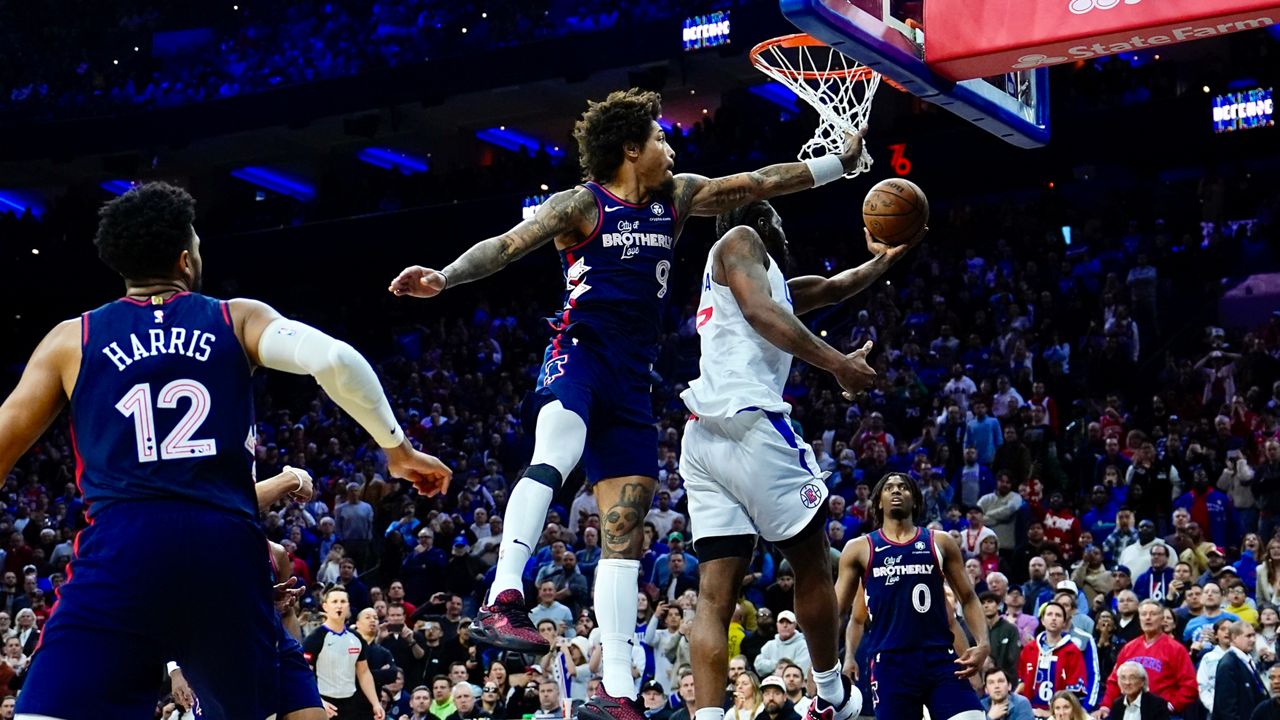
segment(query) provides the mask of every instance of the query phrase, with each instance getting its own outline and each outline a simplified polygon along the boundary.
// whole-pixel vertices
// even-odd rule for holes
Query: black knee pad
[[[558,491],[561,487],[563,483],[563,478],[560,472],[553,466],[546,464],[538,464],[527,467],[521,476],[531,479],[550,488],[554,491]]]

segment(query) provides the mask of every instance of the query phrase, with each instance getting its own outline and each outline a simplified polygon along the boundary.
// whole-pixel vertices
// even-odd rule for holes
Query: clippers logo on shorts
[[[822,496],[819,488],[814,483],[808,483],[801,488],[800,493],[801,501],[804,506],[810,509],[815,508],[822,502]]]

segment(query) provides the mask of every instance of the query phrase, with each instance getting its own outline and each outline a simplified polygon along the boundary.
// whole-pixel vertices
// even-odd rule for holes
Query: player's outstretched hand
[[[896,262],[908,252],[922,242],[929,229],[926,224],[917,235],[907,242],[897,245],[888,245],[875,238],[868,229],[864,228],[868,252],[874,257],[887,256],[891,262]]]
[[[422,495],[429,497],[446,492],[452,477],[452,470],[437,458],[414,449],[406,437],[401,445],[387,450],[389,471],[395,477],[409,480]]]
[[[171,694],[174,702],[179,706],[186,710],[193,710],[196,702],[196,696],[188,681],[187,681],[181,668],[177,668],[170,674],[171,684]]]
[[[844,150],[840,157],[846,169],[850,167],[850,164],[858,160],[862,154],[864,149],[864,139],[868,129],[868,125],[864,123],[854,131],[845,133],[845,143]]]
[[[278,611],[282,611],[293,605],[305,592],[307,588],[298,586],[298,582],[297,578],[291,576],[284,582],[273,585],[273,594],[275,605]]]
[[[411,266],[406,268],[389,284],[388,291],[397,296],[409,296],[423,298],[434,297],[445,290],[447,279],[443,274],[436,270],[418,266]]]
[[[833,373],[843,390],[843,395],[846,400],[852,400],[854,395],[872,384],[877,374],[875,370],[867,363],[866,358],[873,346],[873,341],[867,341],[864,345],[848,355],[845,362]]]
[[[843,666],[843,673],[851,679],[856,684],[860,677],[860,670],[857,661],[852,657],[846,657]]]
[[[984,645],[979,645],[974,647],[970,647],[964,654],[955,660],[955,663],[961,667],[955,672],[956,678],[968,678],[978,673],[985,661],[989,653],[989,648]]]

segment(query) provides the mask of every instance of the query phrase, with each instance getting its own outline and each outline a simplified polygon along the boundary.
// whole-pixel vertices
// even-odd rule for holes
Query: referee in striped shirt
[[[358,633],[346,627],[345,622],[350,613],[349,596],[344,587],[336,585],[325,592],[323,598],[324,623],[307,637],[303,644],[304,654],[316,672],[317,685],[327,710],[335,712],[337,720],[384,720],[384,713],[367,660],[368,646]]]

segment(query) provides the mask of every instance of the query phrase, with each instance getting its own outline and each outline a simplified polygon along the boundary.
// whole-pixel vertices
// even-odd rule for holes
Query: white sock
[[[845,701],[845,692],[841,677],[842,666],[839,660],[832,669],[825,671],[812,671],[818,695],[825,701],[830,703],[837,708]]]
[[[551,488],[532,479],[522,478],[517,483],[511,494],[508,504],[508,511],[504,518],[503,535],[493,584],[489,590],[486,605],[492,605],[499,593],[509,589],[517,589],[523,594],[523,571],[542,532],[547,511],[554,494]]]
[[[724,709],[720,707],[705,707],[697,710],[694,715],[694,720],[723,720],[725,713]]]
[[[596,570],[595,604],[602,640],[602,680],[606,693],[612,697],[636,699],[635,681],[632,675],[632,652],[635,640],[636,619],[638,608],[638,580],[641,561],[625,559],[601,559]]]

